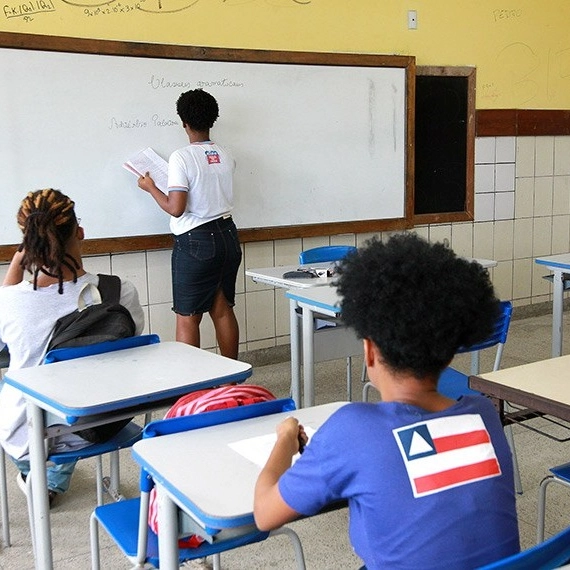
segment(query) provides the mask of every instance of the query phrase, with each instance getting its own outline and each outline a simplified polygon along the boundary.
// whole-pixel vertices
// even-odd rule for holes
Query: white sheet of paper
[[[265,466],[271,452],[276,441],[276,433],[271,433],[242,440],[236,442],[228,443],[229,447],[241,455],[261,468]],[[310,441],[316,430],[310,427],[306,427],[305,431]],[[293,463],[301,456],[298,452],[293,458]]]
[[[158,155],[153,149],[149,147],[141,151],[136,155],[124,163],[123,167],[137,176],[142,176],[148,172],[153,179],[157,187],[166,194],[168,190],[168,162]]]

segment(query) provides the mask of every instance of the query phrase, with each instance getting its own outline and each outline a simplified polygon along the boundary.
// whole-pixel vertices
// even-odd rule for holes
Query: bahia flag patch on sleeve
[[[479,413],[438,418],[394,429],[393,433],[402,455],[415,498],[425,496],[451,488],[500,475],[501,471],[489,434]]]

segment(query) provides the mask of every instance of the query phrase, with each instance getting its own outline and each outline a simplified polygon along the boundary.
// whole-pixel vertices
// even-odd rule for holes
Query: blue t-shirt
[[[347,499],[349,504],[351,542],[356,553],[362,558],[368,569],[471,569],[520,551],[513,478],[512,456],[498,416],[490,400],[481,396],[466,396],[443,412],[431,413],[414,406],[398,403],[353,403],[342,407],[317,431],[301,457],[279,480],[279,490],[285,502],[294,510],[305,515],[315,514],[330,502]]]

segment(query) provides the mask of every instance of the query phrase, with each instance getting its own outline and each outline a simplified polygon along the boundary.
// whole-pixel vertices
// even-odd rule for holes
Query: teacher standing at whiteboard
[[[170,226],[175,238],[172,255],[173,310],[176,314],[176,340],[200,347],[200,324],[204,313],[208,312],[212,318],[220,351],[225,357],[238,358],[239,328],[234,312],[236,278],[242,255],[236,227],[232,219],[234,159],[227,150],[210,140],[210,131],[219,114],[218,101],[210,94],[199,89],[184,92],[177,101],[177,111],[189,139],[189,144],[170,155],[168,174],[168,194],[162,193],[148,174],[139,178],[138,186],[152,196],[161,209],[171,215]]]

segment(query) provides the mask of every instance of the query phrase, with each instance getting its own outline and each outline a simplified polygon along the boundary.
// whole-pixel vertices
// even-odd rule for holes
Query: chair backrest
[[[152,421],[147,424],[143,431],[143,438],[156,437],[238,421],[283,412],[296,410],[295,402],[289,397],[220,410],[210,411],[189,415]],[[149,528],[148,523],[149,496],[154,486],[154,481],[144,468],[141,468],[140,480],[141,502],[138,531],[137,561],[143,561],[147,559]],[[214,536],[219,530],[206,527],[205,530]],[[152,564],[156,564],[158,560],[152,558],[148,559]]]
[[[498,370],[502,356],[503,348],[506,342],[512,315],[512,303],[509,301],[502,301],[500,304],[500,315],[495,323],[493,331],[488,338],[481,342],[467,347],[460,347],[457,352],[460,353],[475,352],[498,345],[493,371]],[[473,370],[478,367],[472,366],[472,373],[475,374],[479,373],[479,370]]]
[[[560,567],[570,562],[570,526],[564,530],[547,540],[521,552],[482,567],[478,570],[548,570]]]
[[[294,401],[290,398],[285,398],[235,407],[166,419],[152,421],[146,425],[143,431],[143,438],[160,436],[234,422],[255,417],[259,417],[286,411],[292,411],[296,409]]]
[[[509,301],[502,301],[500,304],[501,314],[495,323],[493,331],[487,339],[477,344],[467,347],[460,347],[458,351],[460,353],[476,351],[491,347],[499,343],[504,344],[506,341],[512,315],[512,303]]]
[[[299,264],[306,264],[322,262],[331,262],[340,260],[350,253],[357,251],[356,246],[342,245],[334,245],[330,246],[325,246],[309,249],[304,251],[299,254]]]
[[[44,364],[46,364],[100,354],[131,348],[159,343],[160,339],[158,335],[154,334],[149,334],[124,338],[83,346],[55,349],[47,353],[44,359]]]

